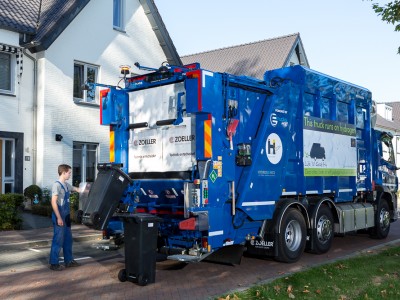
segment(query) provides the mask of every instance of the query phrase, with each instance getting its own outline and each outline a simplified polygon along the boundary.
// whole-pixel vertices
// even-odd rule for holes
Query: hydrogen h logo
[[[276,155],[274,154],[276,154],[275,145],[275,140],[272,140],[272,141],[269,139],[268,138],[267,145],[268,143],[267,148],[268,155],[269,153],[270,155],[272,150],[272,154]]]
[[[283,151],[283,147],[282,142],[280,138],[277,134],[273,133],[272,133],[267,137],[266,144],[266,154],[269,161],[273,164],[278,164],[280,161],[282,157]]]

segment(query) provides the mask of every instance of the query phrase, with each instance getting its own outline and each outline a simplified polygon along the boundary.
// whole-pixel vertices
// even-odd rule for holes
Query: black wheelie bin
[[[108,222],[115,212],[119,204],[125,190],[132,180],[129,176],[120,169],[121,166],[116,164],[98,164],[98,173],[95,181],[92,185],[82,212],[82,223],[95,229],[100,230],[106,229]]]
[[[142,213],[135,213],[137,214],[119,215],[124,222],[125,261],[125,269],[121,269],[119,272],[118,277],[121,282],[127,281],[135,282],[142,286],[155,282],[157,248],[158,226],[162,219],[154,215]]]

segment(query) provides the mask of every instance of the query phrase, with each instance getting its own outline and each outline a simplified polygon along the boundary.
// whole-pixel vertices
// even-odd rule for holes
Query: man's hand
[[[64,224],[62,218],[57,218],[57,225],[59,226],[63,226]]]

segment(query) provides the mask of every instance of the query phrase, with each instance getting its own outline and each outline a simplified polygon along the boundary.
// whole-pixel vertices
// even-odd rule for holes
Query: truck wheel
[[[389,206],[386,200],[381,200],[378,205],[378,206],[375,217],[375,225],[370,231],[370,236],[374,238],[381,239],[382,239],[386,238],[389,233],[390,227],[390,219]]]
[[[278,242],[278,254],[275,259],[282,262],[293,263],[300,259],[301,256],[304,251],[306,243],[306,224],[303,216],[299,210],[293,208],[289,208],[283,217],[281,221],[277,242]]]
[[[126,269],[121,269],[118,274],[118,278],[120,281],[121,282],[125,282],[127,279]]]
[[[331,247],[334,235],[333,230],[333,216],[331,210],[326,205],[322,205],[319,209],[316,217],[316,221],[315,228],[312,229],[312,237],[314,245],[314,249],[312,249],[312,252],[318,254],[326,253]]]

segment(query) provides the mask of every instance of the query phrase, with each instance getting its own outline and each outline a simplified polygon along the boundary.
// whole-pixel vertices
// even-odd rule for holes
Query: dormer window
[[[385,116],[384,114],[385,119],[389,121],[393,121],[392,107],[385,105]]]

